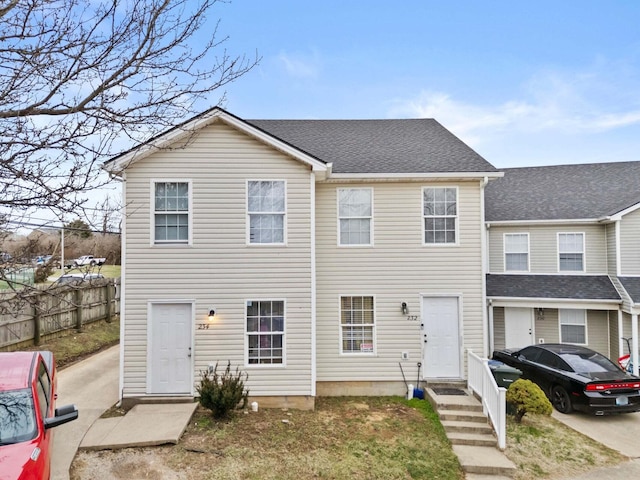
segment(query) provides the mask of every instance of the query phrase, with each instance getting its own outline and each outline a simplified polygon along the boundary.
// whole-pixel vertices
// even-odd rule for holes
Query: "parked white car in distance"
[[[85,255],[80,257],[73,260],[73,264],[75,267],[84,266],[91,266],[102,265],[106,262],[106,258],[99,258],[92,255]]]

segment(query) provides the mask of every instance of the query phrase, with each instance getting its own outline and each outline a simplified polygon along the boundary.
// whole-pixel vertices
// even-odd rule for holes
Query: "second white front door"
[[[521,348],[533,344],[534,335],[533,326],[533,310],[530,308],[525,308],[505,307],[505,347],[512,349]]]
[[[149,359],[148,363],[149,373],[148,393],[155,394],[190,394],[192,387],[192,369],[191,354],[193,314],[192,313],[193,307],[192,303],[157,303],[150,306],[149,323],[150,332],[149,339]]]
[[[459,297],[424,297],[422,308],[422,327],[421,331],[423,346],[423,377],[428,378],[439,378],[456,379],[461,377],[460,367],[461,363],[460,336]]]

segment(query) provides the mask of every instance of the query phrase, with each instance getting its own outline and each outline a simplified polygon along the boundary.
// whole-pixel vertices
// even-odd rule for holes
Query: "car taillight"
[[[608,390],[629,389],[640,389],[640,382],[622,382],[618,383],[595,383],[587,384],[585,390],[588,391],[604,391]]]

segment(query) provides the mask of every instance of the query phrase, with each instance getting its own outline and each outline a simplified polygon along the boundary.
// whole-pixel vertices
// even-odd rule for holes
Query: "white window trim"
[[[572,344],[579,345],[589,345],[588,332],[588,317],[586,309],[558,309],[558,317],[559,339],[560,343]],[[567,342],[563,341],[562,336],[562,325],[575,325],[584,326],[585,336],[585,343],[575,343]],[[568,323],[563,323],[561,311],[574,311],[576,310],[583,312],[584,318],[584,324]]]
[[[556,258],[557,262],[557,269],[558,273],[565,274],[569,274],[582,273],[586,272],[586,236],[585,232],[557,232],[557,240],[556,244],[557,252]],[[580,233],[582,236],[582,270],[560,270],[560,235],[575,235]]]
[[[245,241],[247,246],[254,247],[275,247],[286,246],[288,243],[288,230],[287,226],[288,222],[288,185],[286,179],[273,179],[265,178],[257,179],[247,179],[245,183],[245,204],[246,224],[245,228],[246,232],[246,236]],[[250,214],[248,206],[249,202],[249,182],[283,182],[284,186],[284,201],[283,224],[283,242],[279,243],[252,243],[250,240]]]
[[[420,192],[421,232],[422,246],[439,248],[446,247],[455,247],[460,245],[460,227],[459,223],[460,219],[460,202],[459,187],[456,185],[433,185],[431,186],[423,186]],[[426,189],[447,189],[448,187],[456,190],[456,204],[455,227],[455,243],[427,243],[425,237],[425,219],[426,217],[424,213],[424,193]]]
[[[150,229],[150,246],[155,247],[165,247],[172,248],[189,246],[193,246],[193,225],[194,221],[193,204],[193,183],[191,179],[179,178],[150,178],[150,185],[149,217]],[[155,185],[158,183],[187,183],[189,192],[188,201],[188,242],[156,242],[155,235]]]
[[[510,232],[503,234],[503,250],[504,272],[530,272],[530,263],[531,259],[530,246],[530,237],[528,232]],[[506,243],[507,236],[514,236],[517,235],[526,235],[527,241],[527,266],[526,270],[507,270],[507,258]],[[514,251],[509,253],[515,253]]]
[[[340,247],[351,248],[366,247],[370,247],[374,246],[374,189],[370,187],[340,187],[336,189],[336,202],[337,224],[337,245]],[[370,232],[369,243],[363,244],[341,244],[341,236],[340,221],[343,217],[340,216],[340,192],[345,190],[369,190],[371,193],[371,213],[370,217],[344,217],[345,219],[352,218],[370,218]]]
[[[358,357],[369,356],[367,357],[377,356],[377,324],[378,320],[377,311],[377,300],[375,295],[353,293],[355,294],[342,294],[338,295],[338,318],[339,340],[338,350],[340,356],[351,357]],[[373,315],[374,322],[372,325],[372,330],[373,352],[344,352],[342,347],[343,343],[343,326],[341,322],[342,306],[341,299],[345,297],[371,297],[373,301]]]
[[[283,298],[251,297],[253,298],[245,298],[243,303],[244,341],[244,366],[246,369],[285,368],[287,363],[287,334],[287,300]],[[258,302],[266,301],[273,302],[283,302],[284,322],[284,330],[282,334],[282,363],[261,364],[259,363],[249,363],[248,345],[249,333],[247,330],[247,301]]]

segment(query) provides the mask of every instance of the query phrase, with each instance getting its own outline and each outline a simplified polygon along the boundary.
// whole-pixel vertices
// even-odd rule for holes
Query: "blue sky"
[[[243,118],[287,118],[308,119],[433,117],[498,167],[640,160],[640,1],[631,0],[443,1],[354,1],[234,0],[229,4],[220,4],[215,12],[220,19],[219,32],[230,37],[225,46],[230,54],[258,52],[262,59],[258,67],[226,87],[226,109]]]

